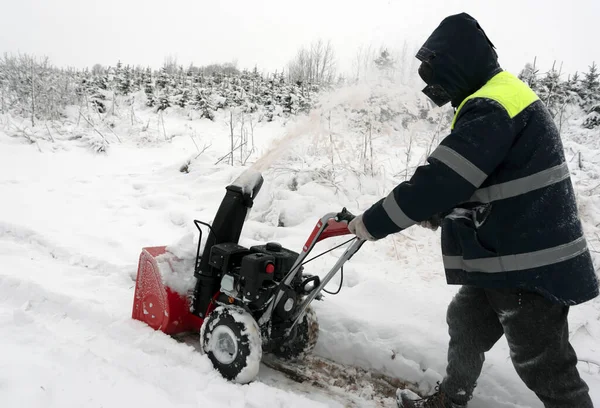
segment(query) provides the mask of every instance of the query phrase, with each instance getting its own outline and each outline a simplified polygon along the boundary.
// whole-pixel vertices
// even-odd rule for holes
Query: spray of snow
[[[253,164],[252,168],[256,171],[261,172],[266,170],[277,160],[291,147],[292,147],[295,141],[303,136],[315,131],[321,126],[320,122],[319,111],[316,110],[306,117],[302,118],[290,129],[285,134],[281,139],[274,141],[272,147],[260,158]]]
[[[319,107],[314,109],[306,116],[299,117],[294,125],[290,127],[281,139],[274,141],[271,148],[256,161],[252,167],[256,170],[262,172],[270,168],[274,162],[280,159],[285,153],[289,153],[289,151],[299,139],[312,135],[324,133],[325,127],[322,121],[322,117],[332,110],[344,107],[353,110],[357,110],[364,109],[370,97],[372,96],[373,88],[365,84],[350,86],[335,90],[331,92],[323,94],[319,99]]]

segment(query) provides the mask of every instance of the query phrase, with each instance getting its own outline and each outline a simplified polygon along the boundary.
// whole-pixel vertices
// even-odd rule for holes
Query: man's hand
[[[436,231],[439,227],[439,224],[435,224],[432,220],[427,220],[419,223],[417,224],[424,228],[431,229],[432,231]]]
[[[358,238],[370,241],[374,241],[376,240],[368,231],[363,221],[363,213],[362,215],[357,216],[349,223],[348,228],[351,233],[355,234]]]
[[[429,229],[436,231],[441,225],[443,218],[448,214],[446,213],[442,214],[437,214],[433,216],[429,219],[418,223],[421,227]]]

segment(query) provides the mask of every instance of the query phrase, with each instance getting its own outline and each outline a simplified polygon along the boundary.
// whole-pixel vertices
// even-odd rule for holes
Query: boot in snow
[[[414,400],[410,398],[411,392],[403,390],[397,390],[397,403],[399,408],[466,408],[467,404],[459,404],[452,402],[446,394],[441,391],[436,391],[433,395],[420,399]]]

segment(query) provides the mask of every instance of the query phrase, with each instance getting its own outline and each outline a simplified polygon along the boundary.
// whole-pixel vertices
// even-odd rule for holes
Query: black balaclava
[[[440,107],[451,101],[454,108],[458,107],[463,100],[483,86],[487,81],[502,70],[498,63],[498,58],[493,45],[477,21],[465,12],[445,18],[429,37],[419,51],[416,56],[421,62],[418,73],[427,85],[422,92]]]

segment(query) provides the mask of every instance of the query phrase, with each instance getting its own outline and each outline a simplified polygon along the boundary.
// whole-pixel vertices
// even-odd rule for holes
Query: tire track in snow
[[[39,233],[29,228],[22,226],[0,221],[0,239],[11,240],[18,243],[28,245],[40,253],[44,254],[54,259],[58,259],[73,266],[81,266],[103,276],[111,275],[115,271],[122,271],[136,266],[118,266],[97,258],[87,255],[79,254],[57,245]]]

